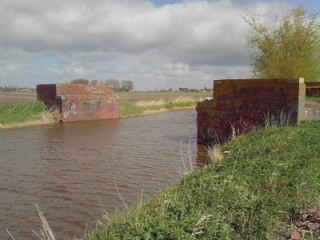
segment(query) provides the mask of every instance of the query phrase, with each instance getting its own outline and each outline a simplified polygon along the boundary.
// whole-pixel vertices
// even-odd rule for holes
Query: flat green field
[[[120,102],[125,101],[137,101],[146,100],[144,101],[151,100],[161,100],[168,101],[173,100],[179,98],[191,98],[195,100],[200,100],[200,98],[211,97],[212,97],[212,92],[183,92],[116,92],[115,94],[120,97],[119,98]]]
[[[36,93],[34,92],[4,92],[0,91],[0,105],[10,105],[15,104],[28,103],[36,101]]]

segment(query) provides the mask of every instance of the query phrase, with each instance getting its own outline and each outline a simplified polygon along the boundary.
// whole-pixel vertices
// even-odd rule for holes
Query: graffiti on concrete
[[[77,107],[75,102],[73,101],[68,101],[65,103],[65,107],[63,113],[63,119],[67,119],[72,115],[76,115],[77,113]]]

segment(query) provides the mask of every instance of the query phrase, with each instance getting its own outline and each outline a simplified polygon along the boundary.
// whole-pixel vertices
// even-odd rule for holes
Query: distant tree
[[[108,86],[112,86],[115,91],[119,91],[121,87],[120,82],[119,80],[115,79],[110,79],[102,81],[103,83],[103,85]]]
[[[91,80],[90,83],[90,85],[94,85],[95,86],[99,84],[99,81],[97,80]]]
[[[251,58],[255,76],[261,78],[289,78],[304,77],[306,81],[311,81],[320,80],[320,24],[318,18],[314,15],[308,14],[304,8],[295,8],[288,15],[281,18],[276,18],[272,27],[268,27],[259,23],[257,18],[253,16],[248,16],[244,18],[249,25],[251,31],[248,36],[248,45],[252,48],[259,50],[253,54]]]
[[[88,85],[89,84],[89,80],[85,79],[76,79],[74,80],[73,80],[69,83],[74,84],[79,84]]]
[[[187,88],[179,88],[179,92],[188,92],[190,90]]]
[[[121,87],[122,91],[126,91],[127,92],[133,89],[134,88],[134,84],[133,81],[129,80],[122,80],[121,83]]]

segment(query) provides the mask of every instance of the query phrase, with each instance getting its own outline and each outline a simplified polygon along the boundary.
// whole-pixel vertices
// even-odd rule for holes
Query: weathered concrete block
[[[59,111],[61,121],[77,121],[86,120],[109,119],[119,118],[119,107],[114,96],[112,88],[104,86],[95,86],[75,84],[47,84],[43,85],[37,85],[37,94],[38,100],[43,101],[48,107]]]
[[[206,144],[218,143],[222,143],[230,139],[232,135],[247,132],[262,125],[267,121],[286,121],[290,124],[295,124],[299,123],[305,119],[304,113],[305,87],[304,81],[301,77],[297,79],[246,79],[220,80],[214,81],[214,85],[213,100],[198,103],[197,108],[198,142]]]

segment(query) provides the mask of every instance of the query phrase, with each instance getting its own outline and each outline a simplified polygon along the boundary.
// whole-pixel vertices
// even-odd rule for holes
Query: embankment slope
[[[292,234],[299,234],[290,223],[289,219],[293,221],[303,213],[309,216],[319,216],[320,178],[320,122],[302,124],[297,127],[288,127],[264,129],[237,138],[223,146],[224,160],[210,165],[185,177],[175,185],[165,191],[160,195],[149,200],[145,204],[132,207],[126,212],[115,216],[112,221],[85,237],[86,240],[119,239],[239,239],[289,239]]]

